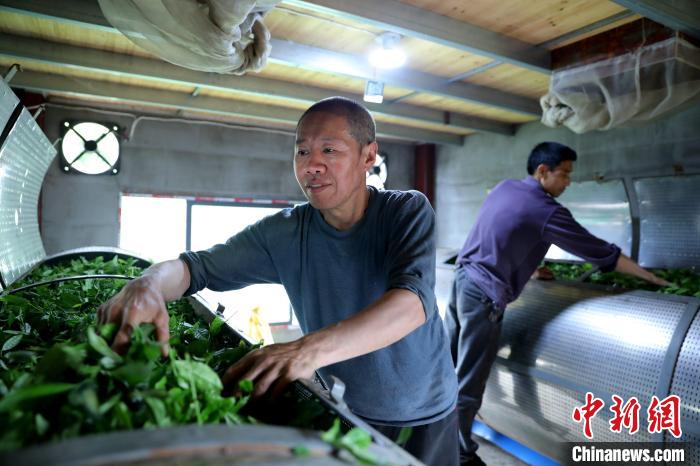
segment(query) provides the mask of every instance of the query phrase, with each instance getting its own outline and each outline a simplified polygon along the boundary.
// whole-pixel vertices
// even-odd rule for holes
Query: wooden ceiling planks
[[[56,21],[35,16],[25,15],[4,11],[0,11],[0,32],[35,38],[77,46],[97,49],[106,51],[149,58],[155,58],[151,54],[138,47],[125,36],[118,32],[110,32],[88,27],[83,27],[73,24],[61,23]]]
[[[560,36],[595,22],[622,12],[626,9],[608,0],[514,0],[507,1],[477,0],[466,1],[461,0],[399,0],[402,2],[509,36],[533,44],[539,44]]]
[[[549,85],[549,76],[533,71],[507,64],[499,65],[464,79],[465,82],[481,85],[497,89],[511,93],[528,97],[538,99],[548,91]]]
[[[380,31],[372,30],[366,30],[319,18],[311,14],[300,15],[286,10],[273,10],[266,17],[264,21],[274,39],[286,40],[307,45],[355,55],[365,55],[375,44],[375,38]]]
[[[602,33],[625,25],[638,20],[643,17],[638,14],[632,14],[617,21],[612,22],[602,27],[594,29],[588,32],[577,35],[576,36],[564,41],[558,42],[552,47],[548,47],[550,50],[560,48]]]
[[[448,98],[427,94],[417,94],[401,100],[402,103],[412,104],[466,115],[479,116],[498,121],[510,123],[522,123],[535,120],[536,118],[521,114],[470,103],[456,101]]]
[[[428,73],[436,76],[440,76],[448,79],[484,65],[492,61],[490,58],[473,54],[463,51],[410,37],[404,37],[401,42],[402,46],[406,51],[407,55],[407,62],[406,66],[411,69]]]
[[[265,16],[264,21],[268,27],[272,24],[271,21],[276,21],[280,19],[284,20],[285,17],[280,15],[296,15],[301,17],[321,19],[327,22],[334,23],[339,26],[357,30],[361,32],[367,32],[375,35],[383,31],[371,25],[355,21],[351,19],[337,16],[331,14],[318,11],[311,11],[307,8],[287,3],[283,1],[279,4]]]
[[[339,20],[318,11],[305,11],[298,7],[293,7],[282,4],[281,8],[274,9],[265,18],[265,23],[275,39],[286,40],[357,56],[368,57],[370,51],[378,45],[375,39],[383,30],[343,18]],[[412,37],[402,37],[401,44],[407,55],[407,68],[449,78],[487,63],[492,59]],[[371,66],[367,61],[367,67]]]

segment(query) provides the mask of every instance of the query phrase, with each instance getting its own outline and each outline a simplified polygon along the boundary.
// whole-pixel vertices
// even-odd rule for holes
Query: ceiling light
[[[364,95],[363,100],[367,102],[375,103],[379,103],[379,104],[383,102],[383,90],[384,86],[383,82],[377,81],[368,80],[366,83]]]
[[[380,45],[370,52],[369,59],[370,63],[377,68],[386,69],[393,69],[402,66],[406,61],[406,54],[399,46],[401,37],[398,33],[386,32],[379,35],[375,40]]]

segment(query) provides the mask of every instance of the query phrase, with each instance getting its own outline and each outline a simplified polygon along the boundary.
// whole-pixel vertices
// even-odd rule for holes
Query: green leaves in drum
[[[2,346],[1,352],[4,353],[11,350],[17,346],[20,342],[22,340],[23,336],[22,334],[18,334],[11,337],[4,342]]]
[[[597,272],[591,275],[588,279],[593,283],[595,283],[627,289],[640,289],[659,292],[659,293],[689,296],[700,297],[700,276],[692,270],[686,269],[652,269],[651,271],[657,276],[670,282],[673,285],[666,287],[659,287],[643,280],[616,272],[611,272],[605,273]]]
[[[221,395],[221,382],[217,373],[247,353],[251,348],[244,342],[239,342],[223,331],[224,323],[220,318],[208,325],[200,320],[185,299],[170,304],[171,358],[161,359],[160,344],[155,340],[153,325],[144,325],[134,329],[131,344],[125,356],[115,353],[110,346],[117,325],[109,324],[98,329],[94,327],[97,307],[120,290],[126,280],[90,279],[44,285],[0,297],[0,450],[11,450],[46,441],[115,430],[201,422],[223,422],[235,424],[251,421],[238,413],[250,396],[248,390],[239,398],[226,398]],[[37,269],[20,285],[59,277],[98,273],[106,273],[136,276],[142,272],[129,261],[118,259],[88,261],[82,258],[71,263]],[[197,349],[196,356],[188,351],[191,346]]]
[[[33,400],[63,393],[68,391],[75,387],[71,384],[58,383],[54,384],[47,384],[22,387],[11,392],[0,401],[0,414],[17,408],[23,401]]]
[[[367,449],[372,442],[372,439],[369,433],[360,428],[352,428],[346,433],[342,432],[340,419],[336,418],[332,427],[321,435],[322,440],[332,445],[337,449],[349,452],[360,464],[380,466],[387,464],[382,462],[373,454]]]
[[[97,335],[91,326],[87,331],[88,341],[91,348],[101,355],[107,358],[112,360],[116,363],[122,362],[122,358],[115,352],[114,352],[102,337]]]
[[[579,264],[569,263],[547,262],[544,265],[552,272],[556,280],[578,280],[586,272],[593,268],[592,264],[588,263]]]
[[[640,289],[659,292],[661,293],[700,297],[700,276],[695,271],[687,269],[651,269],[654,274],[673,284],[668,287],[659,287],[639,278],[617,272],[609,272],[605,273],[598,271],[592,273],[586,280],[587,282],[627,289]],[[577,280],[594,267],[589,263],[578,264],[546,262],[545,266],[551,270],[557,280]]]
[[[219,423],[236,424],[258,422],[242,412],[253,390],[252,381],[244,380],[239,383],[240,397],[223,397],[220,376],[232,364],[260,345],[252,346],[231,336],[221,318],[215,318],[208,324],[200,319],[185,299],[169,304],[170,357],[163,359],[151,325],[143,325],[133,330],[131,343],[125,355],[116,354],[110,347],[117,328],[113,323],[95,329],[97,307],[119,291],[126,281],[111,279],[88,279],[44,285],[0,297],[0,451],[13,450],[44,442],[96,433],[194,423]],[[62,277],[92,274],[111,274],[138,276],[141,272],[132,261],[115,258],[105,260],[101,258],[90,261],[83,258],[51,267],[40,267],[15,287]],[[286,424],[309,428],[327,428],[334,418],[316,402],[291,397],[287,392],[284,412],[291,417]],[[355,429],[343,434],[338,423],[337,431],[326,436],[333,445],[352,454],[365,464],[378,464],[366,450],[371,440],[366,433]],[[301,445],[298,454],[305,453]]]
[[[210,367],[202,363],[189,360],[174,360],[172,363],[175,375],[177,376],[179,386],[182,388],[189,388],[191,384],[199,391],[209,393],[215,393],[220,392],[223,388],[220,378]]]

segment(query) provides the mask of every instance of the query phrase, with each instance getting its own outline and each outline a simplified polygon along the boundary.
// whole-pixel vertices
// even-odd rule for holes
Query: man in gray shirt
[[[281,283],[286,289],[305,336],[290,343],[269,345],[250,354],[227,370],[223,380],[228,386],[243,378],[254,381],[254,395],[277,394],[294,379],[312,377],[316,369],[324,379],[334,374],[347,385],[346,401],[351,410],[394,440],[403,426],[413,426],[413,433],[405,448],[428,465],[457,465],[458,435],[455,410],[457,386],[446,338],[434,297],[435,268],[434,213],[426,198],[418,192],[380,191],[366,186],[365,173],[374,163],[377,151],[374,120],[365,108],[350,100],[336,97],[317,102],[303,114],[298,124],[294,161],[295,176],[309,203],[284,210],[255,223],[227,241],[208,250],[181,254],[179,259],[154,265],[99,309],[100,322],[116,322],[121,326],[113,346],[122,351],[128,343],[131,329],[143,322],[154,322],[160,342],[168,342],[168,317],[164,303],[207,287],[214,290],[236,289],[255,283]]]

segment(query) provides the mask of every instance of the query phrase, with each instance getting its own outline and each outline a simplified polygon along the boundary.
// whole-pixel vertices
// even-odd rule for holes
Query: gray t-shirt
[[[187,252],[179,256],[189,265],[191,280],[188,295],[206,287],[218,291],[234,289],[257,283],[281,283],[285,288],[304,333],[312,332],[350,317],[375,301],[389,289],[407,289],[421,298],[426,315],[426,322],[404,338],[389,346],[371,353],[322,368],[318,373],[328,381],[331,374],[341,379],[347,386],[345,400],[353,412],[371,422],[392,425],[420,425],[441,419],[452,411],[456,403],[457,383],[442,323],[438,313],[434,292],[435,274],[434,212],[424,195],[415,191],[379,191],[369,186],[370,194],[368,206],[362,219],[349,230],[339,231],[326,223],[319,211],[307,203],[278,212],[248,227],[228,240],[205,251]]]

